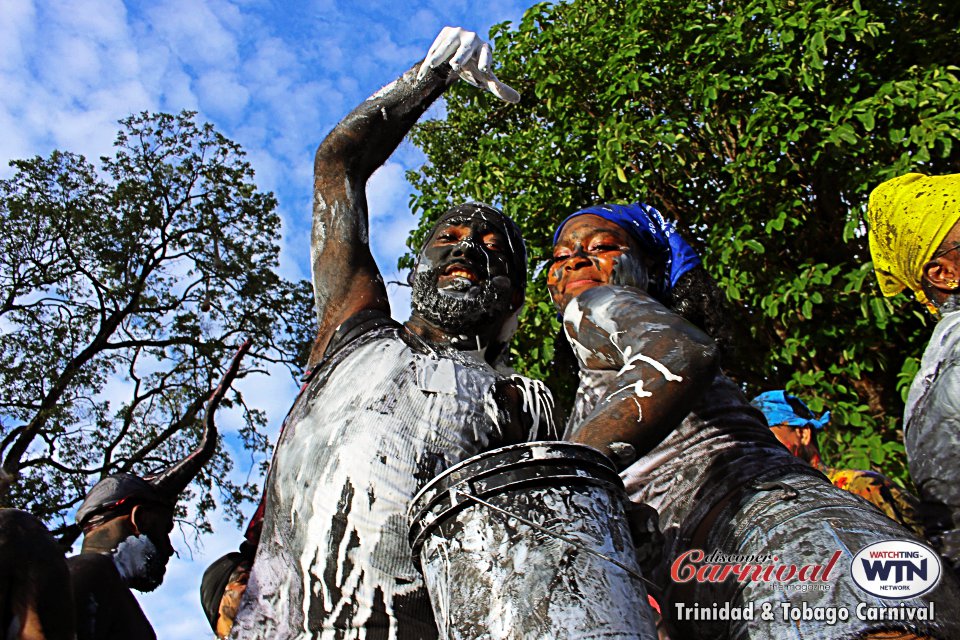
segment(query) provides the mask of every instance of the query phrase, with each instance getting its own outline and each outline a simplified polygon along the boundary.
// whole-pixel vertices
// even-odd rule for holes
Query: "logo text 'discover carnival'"
[[[850,569],[853,580],[860,588],[872,595],[887,599],[902,599],[915,597],[926,593],[938,584],[942,572],[939,556],[931,549],[923,544],[906,540],[889,540],[869,545],[860,550],[853,558]]]

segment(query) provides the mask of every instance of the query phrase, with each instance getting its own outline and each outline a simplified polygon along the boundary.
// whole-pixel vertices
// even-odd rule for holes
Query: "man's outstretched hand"
[[[418,72],[418,79],[422,78],[428,70],[448,61],[453,70],[462,79],[479,88],[487,90],[502,100],[512,103],[519,103],[520,95],[515,90],[499,81],[492,70],[492,54],[490,46],[474,32],[455,27],[447,27],[443,28],[431,46]]]

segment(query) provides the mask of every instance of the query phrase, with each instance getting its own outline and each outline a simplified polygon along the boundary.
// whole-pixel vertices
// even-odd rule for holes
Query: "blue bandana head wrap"
[[[656,297],[669,294],[681,276],[701,263],[700,258],[676,230],[675,224],[667,219],[654,207],[641,203],[627,205],[605,204],[582,209],[564,219],[556,229],[553,239],[555,245],[565,224],[573,218],[582,215],[595,215],[614,223],[627,231],[637,242],[642,250],[656,261],[657,268],[663,272],[663,280],[659,282],[650,281],[650,293]]]
[[[804,402],[795,396],[787,394],[782,390],[776,390],[763,393],[752,400],[751,404],[764,414],[770,426],[809,427],[816,429],[822,429],[830,422],[830,411],[825,412],[818,420]]]

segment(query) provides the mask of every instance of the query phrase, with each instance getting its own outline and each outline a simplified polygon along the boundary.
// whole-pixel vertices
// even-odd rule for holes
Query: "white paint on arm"
[[[616,340],[616,337],[625,331],[618,331],[610,335],[610,341],[620,352],[623,358],[624,363],[620,370],[616,374],[618,377],[635,368],[635,363],[639,361],[650,365],[656,369],[667,381],[678,382],[683,382],[683,377],[673,373],[662,363],[639,352],[635,354],[632,351],[634,345],[628,345],[622,349]]]
[[[367,101],[373,101],[378,100],[389,94],[392,91],[399,81],[399,79],[397,79],[384,86],[368,98]]]

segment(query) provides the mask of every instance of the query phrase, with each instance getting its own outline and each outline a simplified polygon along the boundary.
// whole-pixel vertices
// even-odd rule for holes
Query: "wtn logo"
[[[891,571],[895,572],[894,582],[899,583],[916,579],[925,581],[928,577],[927,560],[922,560],[919,564],[906,560],[879,560],[869,561],[865,559],[861,559],[866,577],[869,582],[874,580],[889,581]]]
[[[933,550],[917,542],[906,540],[889,540],[869,545],[860,550],[854,557],[850,567],[851,576],[856,584],[869,594],[886,599],[902,599],[915,597],[932,589],[939,581],[942,570],[939,557]]]

